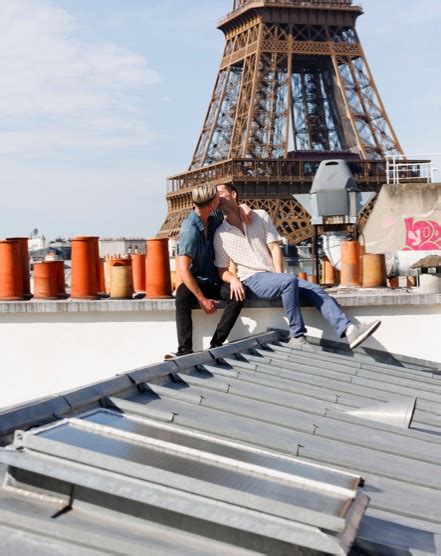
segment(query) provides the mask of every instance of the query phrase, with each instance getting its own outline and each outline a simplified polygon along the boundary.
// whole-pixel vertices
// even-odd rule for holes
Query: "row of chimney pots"
[[[145,293],[147,298],[170,298],[173,290],[179,283],[178,273],[170,273],[168,239],[150,239],[146,241],[147,255],[137,254],[99,258],[99,237],[81,236],[72,239],[71,272],[71,283],[70,298],[75,299],[97,299],[105,295],[113,299],[124,298],[131,298],[134,293]],[[345,287],[383,287],[387,285],[384,254],[367,254],[358,241],[346,241],[341,243],[341,267],[339,272],[326,257],[322,257],[322,271],[321,284],[327,286],[339,285]],[[28,238],[10,238],[0,241],[0,300],[11,301],[27,299],[31,298]],[[53,260],[34,263],[34,280],[33,297],[37,299],[55,299],[66,298],[64,261]],[[311,281],[314,279],[303,272],[299,272],[298,277]]]
[[[105,294],[113,298],[131,298],[134,292],[144,292],[148,298],[171,298],[172,290],[168,245],[168,239],[150,239],[146,241],[148,255],[138,254],[114,257],[99,258],[99,237],[81,236],[72,239],[71,266],[71,283],[70,298],[75,299],[97,299]],[[33,296],[30,287],[30,261],[28,247],[28,238],[10,238],[0,241],[0,301],[14,301],[32,298],[39,299],[55,299],[66,298],[64,261],[47,261],[34,263],[34,279]]]

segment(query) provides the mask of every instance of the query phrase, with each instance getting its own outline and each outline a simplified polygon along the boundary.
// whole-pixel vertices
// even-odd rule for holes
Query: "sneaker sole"
[[[377,322],[376,322],[354,341],[353,342],[349,344],[350,349],[353,349],[360,345],[363,342],[371,335],[376,331],[381,324],[381,320]]]

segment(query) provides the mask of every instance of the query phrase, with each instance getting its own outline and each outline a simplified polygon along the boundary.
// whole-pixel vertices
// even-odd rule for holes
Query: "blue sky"
[[[0,199],[0,237],[26,235],[36,227],[50,239],[58,235],[142,236],[151,237],[156,234],[166,214],[166,176],[187,169],[201,128],[214,82],[224,42],[222,33],[216,29],[216,21],[231,9],[232,0],[0,0],[0,176],[2,193]],[[408,153],[441,153],[441,67],[439,62],[441,18],[441,0],[363,0],[365,14],[359,19],[358,30],[377,85],[404,151]]]

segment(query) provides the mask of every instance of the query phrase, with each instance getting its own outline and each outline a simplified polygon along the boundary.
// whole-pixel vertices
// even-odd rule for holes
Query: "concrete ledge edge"
[[[175,299],[159,300],[116,300],[106,299],[89,301],[66,300],[52,301],[38,300],[6,302],[0,302],[0,315],[24,313],[29,314],[60,313],[125,312],[142,312],[175,311]],[[344,307],[379,306],[434,305],[441,305],[441,293],[425,294],[414,291],[381,289],[375,290],[357,290],[333,290],[328,293]],[[282,307],[281,300],[245,300],[244,309],[277,308]],[[218,307],[223,308],[222,301]]]

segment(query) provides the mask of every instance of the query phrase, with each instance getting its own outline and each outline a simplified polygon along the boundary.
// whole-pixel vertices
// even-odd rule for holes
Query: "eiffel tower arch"
[[[187,171],[169,178],[167,198],[168,213],[158,237],[176,237],[180,223],[191,207],[190,191],[196,185],[204,183],[234,183],[241,197],[253,208],[264,208],[271,214],[280,232],[293,244],[311,237],[309,217],[291,195],[309,191],[315,172],[321,160],[329,158],[343,158],[347,161],[362,191],[378,191],[385,182],[386,155],[402,154],[402,150],[388,117],[377,89],[356,30],[356,20],[363,12],[361,7],[348,0],[234,0],[233,10],[217,24],[225,36],[225,46],[215,84],[202,129],[191,163]],[[369,212],[369,207],[361,217],[361,225]]]

